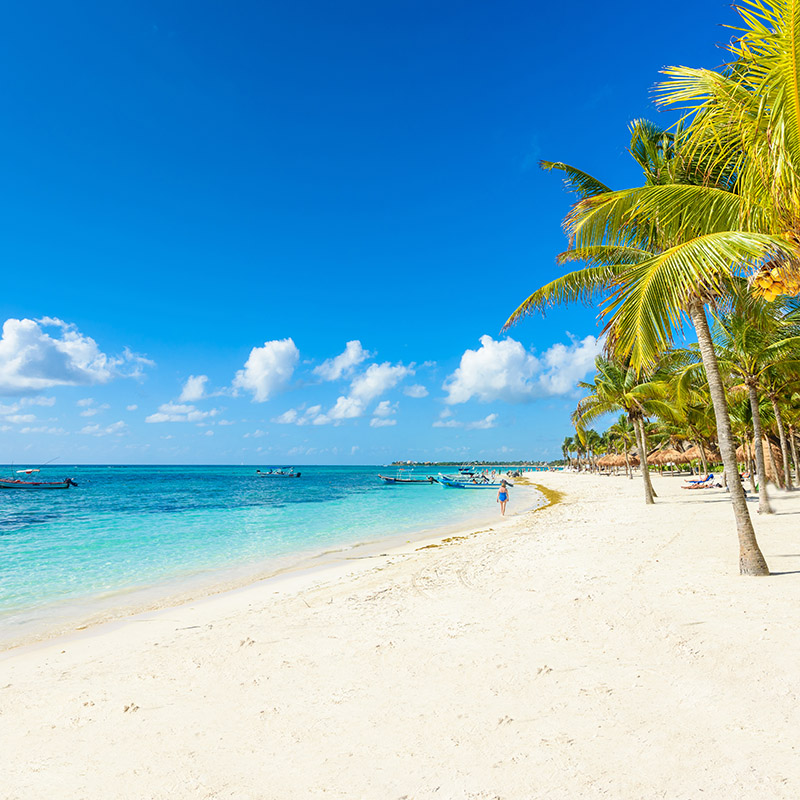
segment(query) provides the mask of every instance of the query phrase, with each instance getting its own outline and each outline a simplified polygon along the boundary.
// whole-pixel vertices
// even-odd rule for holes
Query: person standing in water
[[[506,480],[503,479],[500,486],[497,497],[497,502],[500,502],[501,515],[505,516],[505,510],[509,497],[509,493],[507,484]]]

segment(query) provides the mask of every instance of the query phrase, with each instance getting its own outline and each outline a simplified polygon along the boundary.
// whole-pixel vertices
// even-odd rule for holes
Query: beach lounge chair
[[[714,474],[709,472],[704,478],[686,479],[685,481],[686,483],[695,484],[703,484],[714,480]]]
[[[685,485],[680,488],[684,489],[698,489],[717,488],[721,488],[721,484],[714,482],[713,475],[710,475],[710,479],[704,482],[693,482],[688,485]]]

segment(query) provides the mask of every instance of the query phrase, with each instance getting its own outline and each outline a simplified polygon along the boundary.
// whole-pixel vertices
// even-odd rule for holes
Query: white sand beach
[[[0,737],[3,798],[376,798],[700,798],[797,798],[800,794],[797,615],[800,604],[800,493],[772,493],[777,514],[754,522],[772,577],[740,578],[733,514],[723,490],[682,492],[680,478],[653,476],[658,505],[645,507],[639,479],[548,473],[531,478],[566,495],[560,504],[500,521],[489,529],[427,548],[418,543],[306,576],[272,581],[0,655]]]

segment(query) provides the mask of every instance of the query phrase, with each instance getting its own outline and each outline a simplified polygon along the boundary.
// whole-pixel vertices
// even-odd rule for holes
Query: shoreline
[[[322,574],[354,559],[375,558],[378,551],[402,549],[405,544],[438,542],[449,536],[471,535],[479,528],[503,520],[488,508],[485,513],[475,513],[458,523],[444,524],[369,540],[361,540],[320,551],[306,550],[253,564],[209,570],[145,587],[122,589],[103,597],[81,598],[62,606],[56,620],[41,619],[20,625],[20,632],[11,636],[12,626],[0,620],[0,659],[9,652],[66,637],[104,625],[123,623],[126,619],[203,601],[226,593],[239,591],[258,584],[283,581],[298,576]],[[525,492],[522,507],[504,518],[510,519],[540,507],[543,493],[535,485],[528,483],[519,485]],[[45,606],[32,609],[31,613],[46,613],[52,607]]]
[[[1,730],[6,741],[4,782],[9,797],[194,799],[213,796],[371,798],[410,796],[418,800],[488,798],[697,797],[793,799],[800,795],[800,768],[793,743],[800,718],[795,692],[796,609],[800,603],[800,556],[795,545],[800,493],[770,492],[777,514],[754,519],[758,539],[774,575],[757,579],[738,576],[738,545],[730,500],[722,490],[683,492],[676,477],[656,478],[657,503],[645,507],[640,480],[553,473],[529,477],[553,492],[564,492],[563,502],[493,523],[491,528],[429,547],[417,542],[371,557],[343,561],[324,575],[289,576],[3,654],[0,663]]]

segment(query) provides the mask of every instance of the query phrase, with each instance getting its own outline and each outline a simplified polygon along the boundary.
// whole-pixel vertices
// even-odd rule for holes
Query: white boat
[[[262,472],[259,468],[256,472],[257,476],[265,478],[276,477],[301,477],[301,472],[295,472],[293,468],[289,467],[278,469],[272,469]]]
[[[492,489],[499,488],[503,485],[500,481],[496,482],[492,482],[486,474],[467,479],[460,479],[449,476],[445,476],[440,473],[438,477],[438,482],[442,485],[451,488],[476,489]],[[514,486],[506,478],[505,485]]]
[[[24,480],[17,478],[0,478],[0,489],[46,490],[53,489],[67,489],[71,486],[77,487],[79,485],[70,478],[66,478],[61,481],[40,481]],[[28,469],[26,470],[17,470],[17,474],[22,474],[30,476],[41,471],[38,469]]]
[[[422,485],[435,483],[436,479],[431,476],[417,477],[412,470],[408,470],[403,468],[399,468],[395,477],[387,476],[380,474],[377,476],[387,484],[394,485],[406,485],[411,484]]]

